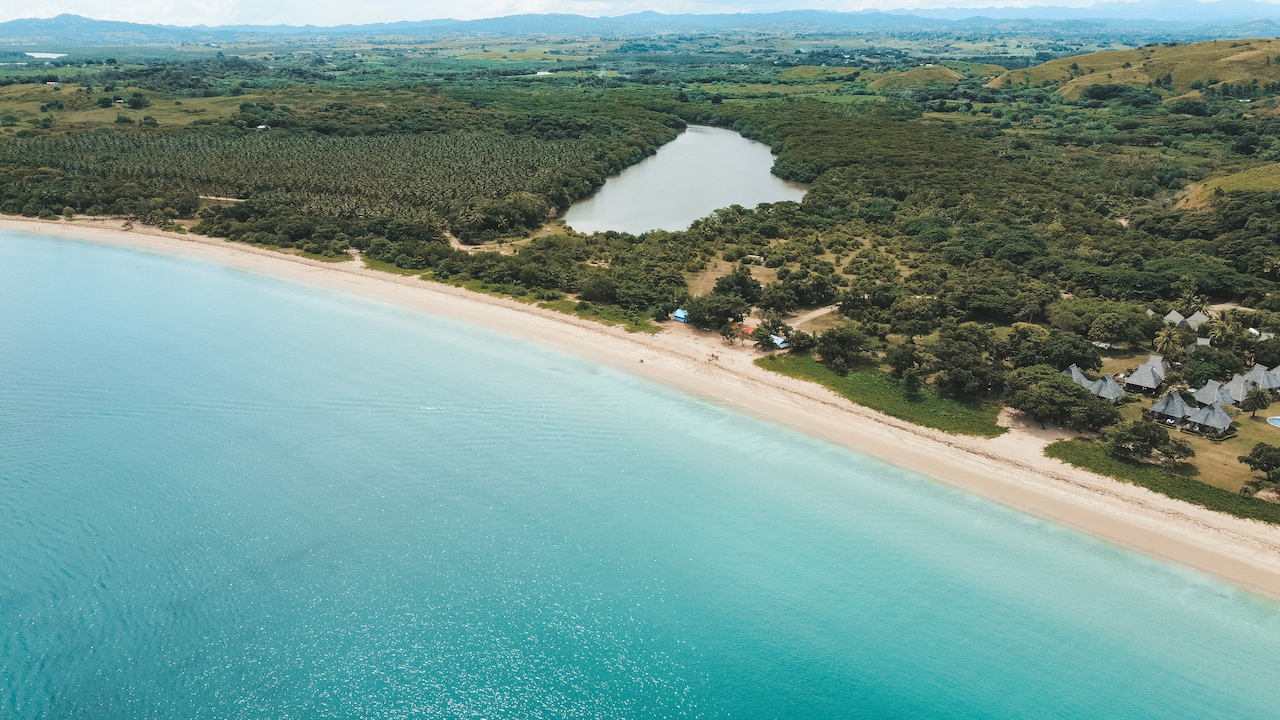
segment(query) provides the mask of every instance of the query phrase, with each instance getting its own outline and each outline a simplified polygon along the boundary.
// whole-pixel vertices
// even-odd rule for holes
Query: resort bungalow
[[[1179,424],[1197,412],[1185,402],[1178,391],[1171,390],[1150,408],[1154,419]]]
[[[1181,324],[1193,330],[1197,330],[1203,324],[1211,321],[1211,318],[1200,311],[1197,312],[1183,320]]]
[[[1116,382],[1112,376],[1108,375],[1097,382],[1097,389],[1093,391],[1095,395],[1108,400],[1114,404],[1119,402],[1124,397],[1124,391]]]
[[[1076,364],[1072,364],[1067,370],[1062,372],[1063,375],[1068,375],[1078,384],[1088,389],[1093,382],[1087,379],[1087,377],[1081,372]]]
[[[1265,367],[1261,365],[1254,365],[1249,372],[1243,376],[1246,381],[1256,383],[1265,390],[1274,390],[1280,387],[1280,378],[1278,378],[1273,370],[1269,370]]]
[[[1225,432],[1230,428],[1232,421],[1220,405],[1213,404],[1200,409],[1187,419],[1188,425],[1194,430],[1202,432],[1211,429],[1220,433]]]
[[[688,323],[688,314],[686,310],[682,309],[678,309],[673,312],[673,316],[676,321],[683,323]]]
[[[1176,327],[1185,321],[1186,318],[1176,310],[1172,310],[1164,317],[1164,321],[1168,324]]]
[[[1148,360],[1130,375],[1126,380],[1126,389],[1133,391],[1151,391],[1156,389],[1163,383],[1166,372],[1166,367],[1162,356],[1151,355]]]
[[[1229,393],[1224,390],[1223,384],[1215,380],[1209,379],[1204,386],[1193,394],[1197,402],[1206,406],[1234,402]]]
[[[1109,374],[1100,380],[1091,381],[1080,371],[1076,364],[1072,364],[1068,369],[1060,374],[1069,376],[1078,384],[1096,396],[1101,397],[1115,403],[1123,398],[1124,391]]]
[[[1222,390],[1230,399],[1231,404],[1240,404],[1244,399],[1252,384],[1240,375],[1236,375],[1229,381],[1222,386]]]

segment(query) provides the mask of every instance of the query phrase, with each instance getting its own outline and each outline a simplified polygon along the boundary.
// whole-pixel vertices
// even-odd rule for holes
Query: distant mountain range
[[[889,14],[909,14],[920,17],[954,20],[981,17],[995,19],[1066,20],[1098,19],[1139,21],[1143,20],[1189,22],[1200,25],[1245,23],[1261,19],[1280,20],[1280,4],[1250,0],[1221,0],[1217,2],[1198,2],[1194,0],[1139,0],[1135,2],[1103,2],[1081,7],[1049,6],[921,9],[888,11]]]
[[[1146,36],[1180,36],[1190,39],[1280,35],[1280,4],[1247,0],[1200,2],[1193,0],[1139,0],[1135,2],[1105,2],[1081,8],[1042,6],[1023,8],[990,8],[837,12],[813,10],[732,14],[665,14],[649,11],[613,17],[594,18],[567,14],[530,14],[464,21],[450,19],[322,27],[278,25],[171,26],[95,20],[67,14],[45,19],[22,19],[0,23],[0,46],[19,47],[60,45],[103,46],[191,42],[230,42],[251,37],[296,37],[391,36],[426,37],[453,34],[491,33],[500,35],[557,34],[602,35],[621,37],[674,33],[755,30],[779,32],[852,31],[856,30],[889,32],[975,30],[989,27],[1011,32],[1032,32],[1038,28],[1070,32],[1126,32]]]

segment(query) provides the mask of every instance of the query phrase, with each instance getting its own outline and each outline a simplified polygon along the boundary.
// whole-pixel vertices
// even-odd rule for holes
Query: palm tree
[[[1241,404],[1241,410],[1251,411],[1251,417],[1256,417],[1257,410],[1265,410],[1270,406],[1271,400],[1271,396],[1270,392],[1262,388],[1258,383],[1254,382],[1247,392]]]
[[[1206,311],[1209,305],[1208,298],[1203,295],[1198,295],[1191,291],[1183,293],[1178,303],[1183,309],[1184,314],[1189,317],[1197,312],[1202,312]]]
[[[1154,347],[1158,353],[1167,358],[1172,358],[1182,351],[1181,337],[1175,328],[1171,327],[1166,327],[1156,333],[1154,340]]]
[[[1225,341],[1230,338],[1230,330],[1226,323],[1221,321],[1216,321],[1209,324],[1207,335],[1213,345],[1217,347],[1221,347],[1225,345]]]

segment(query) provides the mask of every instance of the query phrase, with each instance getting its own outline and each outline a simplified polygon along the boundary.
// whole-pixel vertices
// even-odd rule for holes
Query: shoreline
[[[908,423],[856,405],[821,386],[769,372],[753,364],[757,351],[728,348],[718,336],[669,321],[658,335],[634,333],[507,299],[366,268],[360,261],[328,263],[203,236],[168,233],[151,228],[120,229],[120,221],[48,221],[0,216],[0,230],[134,247],[197,258],[258,273],[370,297],[419,311],[470,323],[657,382],[687,394],[854,451],[1144,555],[1194,569],[1243,590],[1280,602],[1280,526],[1232,517],[1067,465],[1042,453],[1046,444],[1065,435],[1026,424],[1006,410],[1000,418],[1013,429],[996,439],[951,435]]]

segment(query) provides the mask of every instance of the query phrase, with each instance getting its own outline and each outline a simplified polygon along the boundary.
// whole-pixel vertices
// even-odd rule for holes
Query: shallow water
[[[575,717],[832,718],[1273,718],[1280,707],[1280,608],[1180,568],[1142,557],[875,461],[615,372],[472,327],[349,296],[182,258],[10,233],[0,239],[0,638],[0,717],[221,718]]]
[[[654,155],[610,178],[596,194],[573,205],[565,216],[566,223],[575,230],[586,233],[611,230],[636,234],[655,229],[673,231],[687,229],[692,222],[715,211],[735,204],[753,209],[758,203],[802,200],[808,185],[786,181],[771,174],[774,158],[768,146],[745,138],[731,130],[702,126],[691,126]]]

